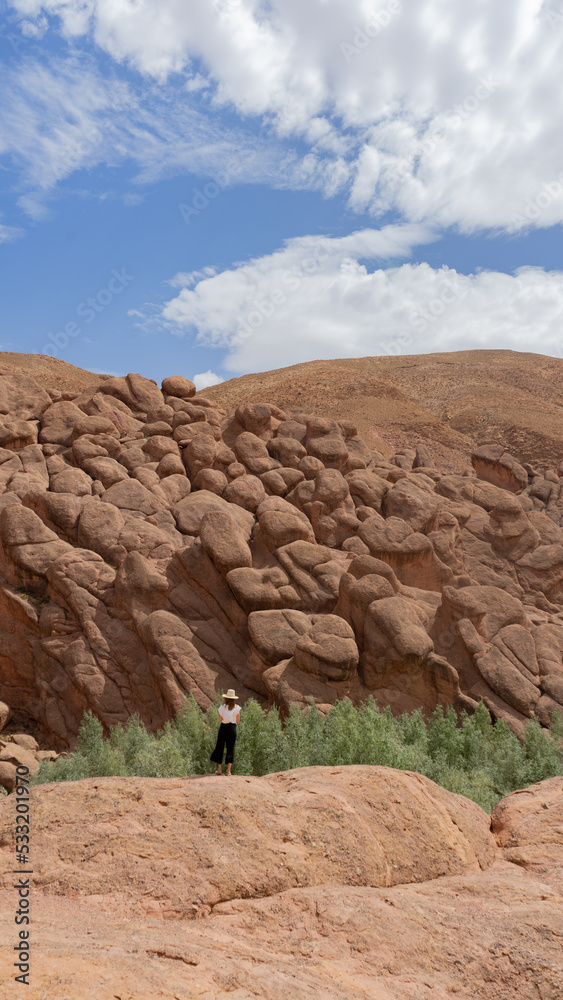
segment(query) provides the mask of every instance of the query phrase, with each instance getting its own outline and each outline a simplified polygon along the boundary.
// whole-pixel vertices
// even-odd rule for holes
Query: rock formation
[[[176,711],[189,691],[205,709],[219,690],[235,686],[242,700],[252,697],[283,710],[312,696],[323,712],[344,695],[358,701],[370,695],[396,712],[450,705],[470,711],[480,699],[519,735],[530,717],[548,726],[563,697],[563,467],[540,472],[495,445],[476,448],[463,476],[431,467],[425,447],[401,450],[388,459],[362,442],[353,424],[299,411],[286,412],[268,402],[240,404],[233,413],[219,409],[182,376],[166,377],[161,386],[139,375],[102,377],[79,393],[50,391],[6,366],[0,369],[0,700],[20,717],[33,721],[58,750],[73,743],[84,711],[90,708],[108,728],[137,712],[153,731]]]
[[[55,761],[59,755],[53,750],[41,750],[37,741],[32,735],[25,733],[13,733],[0,740],[0,784],[8,793],[13,791],[16,785],[17,767],[22,766],[27,767],[31,775],[37,774],[41,764],[45,760]]]
[[[475,803],[446,791],[420,775],[377,767],[312,767],[256,778],[234,776],[229,780],[212,776],[182,779],[102,778],[35,786],[32,791],[33,851],[30,999],[35,1000],[187,1000],[195,997],[210,1000],[229,994],[241,1000],[322,997],[338,1000],[448,999],[560,1000],[563,975],[561,940],[563,933],[563,778],[553,778],[504,798],[489,817]],[[14,922],[14,815],[11,796],[0,800],[0,928],[8,956],[17,938]],[[19,1000],[22,991],[8,970],[2,981],[2,998]]]

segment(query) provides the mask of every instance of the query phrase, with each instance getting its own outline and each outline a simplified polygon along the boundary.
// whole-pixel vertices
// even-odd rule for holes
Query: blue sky
[[[562,105],[563,6],[531,0],[481,0],[468,7],[454,0],[298,0],[159,0],[13,0],[0,7],[0,268],[2,292],[1,350],[53,354],[77,366],[115,373],[137,371],[159,380],[172,372],[194,377],[200,388],[223,378],[319,358],[498,347],[563,356],[563,275],[560,262],[563,207]]]

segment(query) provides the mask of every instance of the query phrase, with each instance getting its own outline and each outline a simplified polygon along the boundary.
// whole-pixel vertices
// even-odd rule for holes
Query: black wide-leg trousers
[[[216,745],[210,759],[217,764],[222,764],[224,750],[225,746],[227,751],[226,756],[226,764],[233,763],[234,757],[234,747],[237,736],[237,728],[236,723],[221,723],[219,729]]]

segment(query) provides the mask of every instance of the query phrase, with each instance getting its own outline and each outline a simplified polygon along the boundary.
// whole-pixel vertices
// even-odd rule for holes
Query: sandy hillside
[[[354,421],[367,444],[389,455],[398,448],[424,441],[440,468],[465,468],[467,451],[484,442],[501,443],[522,461],[552,465],[563,458],[563,361],[534,354],[492,350],[407,356],[317,361],[263,373],[247,375],[205,390],[205,396],[228,409],[243,402],[271,401],[281,407]]]
[[[373,357],[316,361],[233,379],[200,393],[228,410],[244,402],[270,401],[283,408],[354,421],[367,444],[389,456],[397,449],[423,440],[439,467],[459,471],[467,466],[467,452],[483,442],[501,443],[521,461],[554,466],[563,458],[563,360],[532,354],[501,350],[484,350],[408,356]],[[0,352],[0,362],[34,378],[42,387],[76,393],[99,381],[100,376],[48,356]]]
[[[57,390],[62,393],[79,393],[89,386],[96,384],[100,381],[100,374],[95,373],[76,367],[61,360],[47,355],[10,352],[0,352],[0,364],[14,369],[15,372],[31,377],[40,385],[49,390]]]

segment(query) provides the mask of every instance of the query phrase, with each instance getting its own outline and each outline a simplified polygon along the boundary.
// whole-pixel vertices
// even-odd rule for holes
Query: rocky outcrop
[[[136,888],[148,879],[154,888],[164,877],[167,861],[161,852],[174,829],[182,829],[182,841],[176,866],[175,895],[160,911],[169,910],[168,916],[185,917],[196,897],[204,913],[227,898],[272,895],[300,885],[321,885],[326,882],[346,885],[389,886],[407,882],[424,882],[439,875],[486,870],[493,862],[497,848],[489,829],[489,818],[476,803],[452,794],[421,775],[384,768],[361,766],[344,768],[305,768],[247,780],[233,776],[232,805],[226,805],[222,783],[203,778],[158,780],[139,778],[90,779],[63,783],[52,797],[47,786],[35,786],[33,792],[42,828],[35,831],[35,876],[49,869],[51,893],[64,885],[83,894],[101,890],[102,881],[131,879]],[[82,810],[74,810],[77,794],[91,796],[99,790],[95,824],[114,822],[117,803],[129,802],[126,823],[136,823],[144,839],[144,860],[134,861],[134,851],[121,849],[120,819],[115,830],[105,830],[92,838],[86,834]],[[0,805],[0,844],[9,840],[9,809]],[[105,854],[114,853],[114,862],[100,870],[98,855],[102,841]],[[0,852],[1,877],[9,873],[10,855],[5,848]],[[150,816],[166,818],[166,830],[150,823]],[[325,812],[332,805],[335,822],[327,830]],[[286,842],[285,865],[280,865],[280,844]],[[66,833],[62,847],[57,834],[64,822]],[[237,839],[233,839],[231,821],[236,812]],[[394,836],[394,825],[405,831],[402,839]],[[77,865],[87,839],[89,849]],[[383,818],[391,807],[392,824]],[[261,835],[256,838],[257,817]]]
[[[485,445],[476,450],[472,456],[472,463],[479,477],[506,489],[516,493],[528,486],[528,475],[525,469],[513,456],[506,452],[502,445]]]
[[[246,403],[227,413],[195,393],[193,384],[179,375],[166,378],[161,386],[139,375],[101,379],[77,394],[48,393],[26,376],[2,368],[0,382],[4,427],[0,457],[0,702],[32,719],[59,749],[74,743],[83,712],[90,707],[108,728],[137,711],[152,730],[162,726],[191,691],[204,709],[219,689],[235,686],[242,700],[252,697],[283,709],[312,697],[323,711],[345,695],[358,702],[370,694],[397,712],[451,705],[471,711],[480,698],[519,735],[531,717],[546,727],[563,704],[563,542],[560,470],[537,473],[494,445],[479,448],[464,476],[434,469],[426,447],[398,449],[390,462],[362,442],[353,423],[263,403]]]
[[[31,775],[36,774],[43,760],[55,761],[59,755],[53,750],[41,750],[37,741],[34,737],[26,733],[13,733],[0,739],[0,786],[8,793],[14,791],[16,785],[17,771],[18,765],[27,767]],[[2,729],[10,714],[6,712],[6,706],[0,706],[0,729]]]
[[[144,997],[148,1000],[227,995],[277,1000],[281,997],[328,997],[340,1000],[401,997],[410,1000],[425,996],[522,1000],[557,1000],[561,997],[563,914],[561,874],[563,859],[563,778],[550,779],[501,800],[490,817],[471,801],[444,790],[423,776],[379,767],[308,767],[261,777],[197,777],[185,779],[99,778],[33,787],[33,929],[41,950],[30,979],[31,996],[63,997],[71,982],[73,1000]],[[0,801],[0,925],[4,941],[14,941],[14,817],[11,797]],[[18,984],[6,977],[3,995],[9,1000],[21,997]]]

